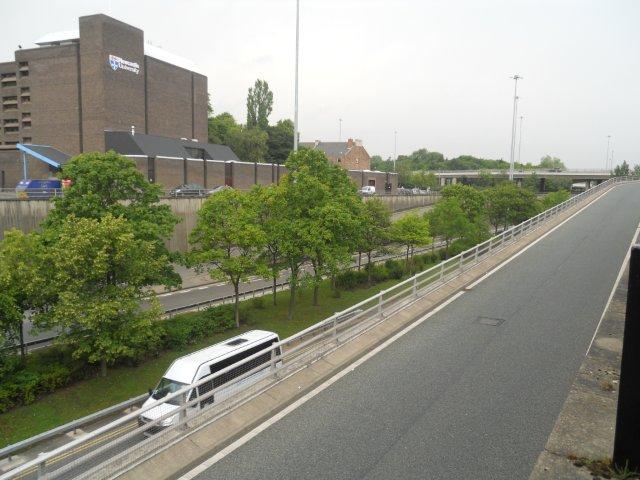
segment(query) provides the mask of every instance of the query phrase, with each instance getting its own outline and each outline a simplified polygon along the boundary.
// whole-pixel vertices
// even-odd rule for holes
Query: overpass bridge
[[[524,170],[514,171],[514,179],[517,183],[521,183],[523,179],[535,175],[540,179],[541,185],[540,191],[544,191],[544,185],[547,179],[570,179],[572,183],[583,182],[586,184],[586,190],[612,177],[610,170],[591,170],[587,169],[569,170]],[[477,179],[486,175],[503,178],[508,175],[508,171],[502,170],[458,170],[456,171],[443,171],[433,172],[438,179],[441,186],[448,184],[463,183],[467,180],[472,179]]]
[[[19,478],[179,478],[276,478],[459,478],[502,479],[527,478],[553,424],[595,329],[640,218],[640,211],[632,207],[640,201],[640,184],[611,180],[515,226],[487,241],[270,347],[270,378],[248,390],[238,388],[231,398],[201,410],[191,410],[205,398],[187,399],[187,394],[197,383],[159,400],[182,399],[158,421],[180,414],[179,422],[146,438],[142,434],[156,425],[136,425],[137,415],[153,405],[129,414],[0,476],[0,480]],[[252,356],[213,375],[218,376],[253,360]],[[224,387],[231,388],[242,380],[242,375]],[[218,388],[205,395],[217,395]]]

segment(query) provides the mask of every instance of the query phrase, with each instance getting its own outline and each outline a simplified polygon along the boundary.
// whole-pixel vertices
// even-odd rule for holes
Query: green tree
[[[277,280],[284,268],[282,255],[281,240],[281,232],[283,228],[283,222],[281,214],[286,208],[282,194],[282,190],[275,185],[271,185],[264,187],[260,185],[256,185],[253,189],[251,194],[255,196],[255,200],[258,208],[258,220],[260,227],[264,233],[264,250],[263,254],[265,262],[268,267],[265,278],[272,281],[272,296],[273,304],[276,305],[277,301]]]
[[[540,161],[539,167],[544,169],[561,170],[566,170],[566,168],[562,161],[558,158],[547,155],[542,157]]]
[[[63,196],[54,198],[55,208],[51,210],[42,224],[44,229],[43,233],[48,242],[55,241],[56,233],[70,215],[80,218],[99,219],[110,213],[113,217],[122,217],[131,222],[136,239],[147,241],[154,245],[154,257],[167,259],[162,269],[150,270],[146,283],[151,284],[162,284],[168,286],[178,286],[181,281],[180,276],[174,271],[171,261],[174,257],[165,246],[165,241],[169,239],[179,219],[171,212],[170,207],[159,203],[163,187],[148,182],[141,172],[137,170],[135,162],[112,151],[103,154],[99,153],[82,154],[73,158],[65,165],[60,176],[73,182]]]
[[[273,94],[270,90],[267,82],[264,80],[257,79],[253,87],[249,89],[247,99],[247,120],[246,124],[248,128],[256,127],[262,130],[266,130],[268,126],[268,118],[272,111],[273,101]]]
[[[572,187],[572,180],[569,178],[558,178],[548,177],[545,182],[545,191],[554,192],[560,190],[566,190],[570,191]]]
[[[433,240],[430,236],[430,230],[429,221],[425,218],[416,214],[408,214],[393,223],[390,231],[392,239],[397,243],[403,246],[406,250],[406,269],[410,272],[415,246],[421,246],[430,244]]]
[[[559,191],[551,192],[544,196],[540,202],[540,207],[541,211],[546,210],[569,199],[571,196],[570,192],[566,190],[557,190]]]
[[[189,241],[195,247],[188,253],[189,265],[195,265],[197,269],[207,269],[212,278],[228,280],[233,286],[235,299],[234,306],[236,327],[240,327],[239,306],[239,283],[255,273],[262,274],[264,266],[261,261],[263,248],[265,244],[265,234],[258,224],[259,212],[255,196],[249,193],[233,189],[227,189],[210,196],[204,203],[199,211],[196,225],[190,235]]]
[[[267,142],[268,138],[268,133],[257,128],[241,127],[230,131],[228,141],[228,145],[242,161],[251,162],[263,162],[267,154],[268,150]]]
[[[623,161],[623,163],[619,165],[617,165],[614,169],[613,176],[619,177],[620,176],[629,176],[630,172],[629,165],[626,161]]]
[[[25,234],[18,230],[13,229],[5,232],[4,238],[0,243],[0,329],[7,340],[20,345],[20,352],[23,359],[25,355],[24,340],[24,325],[23,320],[28,312],[34,313],[43,307],[46,298],[44,292],[49,280],[45,275],[46,262],[44,258],[45,247],[42,243],[39,235],[35,233]]]
[[[467,217],[471,221],[484,214],[484,199],[482,193],[477,189],[467,185],[459,184],[445,186],[441,191],[442,197],[443,199],[452,198],[456,198]]]
[[[448,258],[450,245],[453,240],[466,237],[471,233],[472,225],[461,205],[457,197],[447,197],[436,203],[433,209],[425,215],[429,222],[431,233],[434,237],[441,237],[445,242],[445,252],[446,258]]]
[[[486,206],[487,216],[490,223],[494,228],[496,234],[498,229],[501,225],[505,228],[510,224],[517,224],[536,214],[539,208],[535,194],[527,189],[519,188],[512,183],[504,183],[485,191]]]
[[[209,143],[227,145],[229,146],[231,141],[231,133],[236,130],[240,129],[240,127],[236,122],[233,116],[229,112],[225,112],[218,115],[210,117],[208,120],[208,139]]]
[[[55,341],[73,348],[72,357],[86,359],[91,363],[99,363],[103,377],[107,372],[107,365],[123,357],[134,358],[158,342],[160,329],[151,324],[160,319],[160,308],[152,291],[146,288],[149,277],[157,277],[165,267],[168,258],[158,254],[154,242],[139,238],[136,231],[136,224],[122,217],[114,217],[110,212],[99,218],[77,218],[73,214],[66,218],[59,227],[57,240],[47,251],[46,261],[50,263],[53,274],[49,281],[48,289],[55,291],[57,301],[35,317],[37,325],[49,328],[55,326],[60,327],[60,335]],[[141,303],[145,299],[150,305],[148,309],[141,309]]]
[[[381,156],[377,155],[373,155],[371,158],[371,169],[374,170],[386,172],[393,172],[393,162],[390,160],[383,160]]]
[[[640,177],[640,164],[636,165],[635,164],[633,171],[633,176]]]
[[[286,160],[293,149],[294,131],[294,126],[292,121],[288,119],[283,120],[279,120],[276,125],[267,127],[268,140],[267,141],[267,153],[266,160],[272,163],[283,164]]]
[[[390,212],[387,206],[380,199],[372,198],[363,204],[360,219],[361,223],[358,238],[358,245],[359,251],[367,254],[367,266],[368,284],[371,285],[373,267],[372,258],[373,252],[379,250],[389,241],[390,233],[389,229],[391,224],[390,217]]]

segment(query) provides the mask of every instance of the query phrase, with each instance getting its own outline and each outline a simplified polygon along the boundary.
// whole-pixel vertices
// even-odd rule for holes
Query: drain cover
[[[494,318],[481,316],[477,318],[477,322],[483,325],[492,326],[497,326],[501,325],[504,321],[504,319]]]

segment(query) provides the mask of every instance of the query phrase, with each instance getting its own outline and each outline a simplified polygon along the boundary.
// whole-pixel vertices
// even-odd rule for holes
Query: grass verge
[[[272,295],[263,296],[263,309],[249,301],[241,303],[246,320],[242,327],[208,337],[199,342],[184,348],[162,352],[159,356],[136,366],[111,368],[107,377],[97,377],[81,381],[40,398],[33,403],[13,409],[0,415],[0,448],[11,444],[144,393],[149,388],[154,386],[172,361],[176,358],[251,329],[262,329],[277,332],[281,338],[285,338],[331,315],[373,295],[395,284],[399,280],[388,280],[370,287],[341,292],[339,299],[333,296],[328,281],[321,285],[319,306],[312,306],[312,292],[307,289],[301,290],[298,295],[294,321],[287,321],[288,291],[278,293],[277,305],[272,305]],[[187,313],[182,316],[195,315]]]

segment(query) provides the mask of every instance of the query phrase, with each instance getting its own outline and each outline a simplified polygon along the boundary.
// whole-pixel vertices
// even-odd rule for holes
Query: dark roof
[[[328,156],[335,157],[339,157],[344,155],[348,152],[349,148],[347,142],[301,142],[299,146],[310,149],[317,149],[322,151]]]
[[[71,157],[71,156],[51,146],[45,145],[40,145],[24,144],[18,143],[16,146],[19,150],[58,169],[68,161]]]
[[[154,135],[141,134],[137,133],[133,135],[129,132],[119,131],[105,131],[105,149],[115,151],[123,155],[143,155],[151,157],[161,156],[183,158],[203,158],[212,160],[231,161],[240,161],[235,153],[227,146],[172,138]]]

